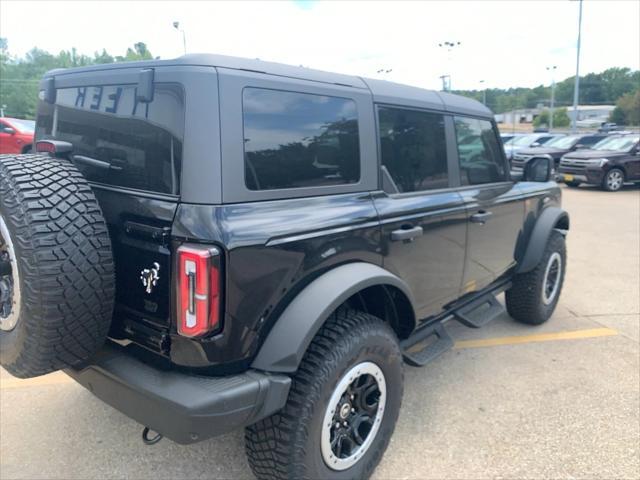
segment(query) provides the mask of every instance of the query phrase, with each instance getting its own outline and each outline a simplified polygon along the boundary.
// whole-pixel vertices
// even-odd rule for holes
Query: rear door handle
[[[474,223],[484,224],[485,223],[492,217],[493,213],[489,211],[486,211],[482,210],[477,213],[473,215],[470,217],[470,221]]]
[[[423,228],[419,226],[409,228],[403,228],[396,230],[392,231],[391,236],[391,241],[410,241],[419,236],[423,235]]]

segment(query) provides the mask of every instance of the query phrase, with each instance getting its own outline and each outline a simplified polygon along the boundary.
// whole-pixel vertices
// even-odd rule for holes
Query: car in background
[[[615,132],[620,130],[620,128],[616,123],[604,122],[606,123],[602,123],[600,127],[598,128],[598,132],[603,133]]]
[[[513,139],[518,137],[523,136],[523,134],[513,133],[502,133],[501,132],[500,137],[504,145],[505,145]]]
[[[625,182],[640,182],[640,135],[611,135],[596,144],[590,149],[580,150],[564,155],[561,160],[558,172],[558,179],[571,187],[577,187],[583,183],[598,185],[606,191],[619,191],[623,186]]]
[[[537,146],[543,145],[552,139],[565,135],[560,134],[538,133],[530,134],[514,139],[504,146],[506,156],[509,161],[512,161],[513,155],[521,150]]]
[[[27,153],[32,150],[35,127],[35,122],[31,120],[25,120],[7,117],[0,117],[0,154],[19,153]]]
[[[556,167],[558,166],[562,156],[570,152],[582,149],[589,148],[604,139],[609,137],[604,134],[583,134],[579,135],[573,135],[557,137],[550,140],[543,145],[521,150],[514,154],[511,165],[513,170],[517,171],[523,169],[527,161],[536,156],[548,156],[552,158]]]

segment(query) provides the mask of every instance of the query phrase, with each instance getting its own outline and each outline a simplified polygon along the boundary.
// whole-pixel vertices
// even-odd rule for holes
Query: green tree
[[[628,93],[620,97],[616,103],[616,107],[610,115],[610,121],[614,122],[620,125],[629,125],[633,126],[640,125],[640,88],[633,93]]]
[[[153,55],[148,51],[146,44],[142,42],[134,43],[134,48],[128,48],[125,56],[119,56],[115,57],[117,61],[130,61],[149,60],[153,59]]]
[[[557,109],[554,109],[553,118],[554,127],[565,127],[569,126],[571,121],[566,108],[561,108]]]
[[[125,56],[113,57],[104,48],[101,53],[95,52],[93,57],[78,53],[75,47],[70,50],[64,50],[55,55],[38,48],[33,48],[22,58],[15,58],[10,54],[7,39],[0,38],[0,104],[6,105],[5,112],[6,116],[34,119],[36,111],[39,81],[47,71],[58,68],[69,68],[95,64],[110,63],[117,61],[147,60],[154,58],[144,42],[139,42],[127,50]]]
[[[533,123],[534,127],[550,126],[549,125],[549,110],[545,109],[538,116],[534,118]],[[554,116],[554,121],[555,119],[555,114]]]
[[[580,89],[579,104],[591,105],[615,104],[619,97],[627,93],[634,92],[640,84],[640,70],[634,71],[628,68],[613,67],[598,73],[589,73],[580,77]],[[550,102],[551,91],[549,86],[541,85],[532,88],[487,89],[487,106],[497,113],[503,112],[519,108],[534,108],[540,104],[548,106]],[[573,105],[574,77],[570,77],[557,82],[555,93],[556,106],[560,107]],[[456,93],[471,97],[477,100],[482,100],[482,90],[471,90],[469,91],[457,91]]]
[[[611,122],[615,123],[619,125],[626,125],[626,116],[624,111],[618,104],[614,109],[609,116],[608,121]]]
[[[567,108],[560,108],[554,109],[553,118],[553,123],[554,127],[565,127],[570,125],[570,119],[568,115]],[[536,127],[549,126],[550,111],[548,109],[544,109],[533,121],[533,125]]]
[[[115,59],[114,57],[107,53],[106,49],[103,49],[101,53],[95,52],[94,54],[93,63],[98,64],[105,64],[112,63],[116,60]]]

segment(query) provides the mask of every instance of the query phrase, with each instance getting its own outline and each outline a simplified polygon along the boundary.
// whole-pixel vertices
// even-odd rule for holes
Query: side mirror
[[[576,146],[575,144],[575,149],[578,150],[584,149],[588,148],[587,145],[581,144],[577,144]]]
[[[16,130],[14,128],[6,126],[7,127],[3,127],[1,131],[4,133],[11,135],[15,135],[16,134]]]
[[[531,144],[531,147],[540,147],[541,145],[541,143],[537,142],[535,142]]]
[[[543,156],[545,157],[535,157],[530,159],[525,165],[522,181],[539,182],[549,182],[553,173],[554,162],[551,157]]]

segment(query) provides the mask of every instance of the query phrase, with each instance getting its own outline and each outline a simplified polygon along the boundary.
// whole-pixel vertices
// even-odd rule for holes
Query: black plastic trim
[[[284,311],[270,332],[251,367],[262,371],[291,373],[296,371],[311,341],[326,320],[336,309],[357,292],[374,285],[391,285],[401,290],[414,306],[413,297],[406,283],[391,273],[376,265],[360,262],[340,266],[328,272],[315,280],[300,293]]]
[[[190,444],[249,425],[274,413],[283,407],[287,399],[291,381],[288,376],[267,374],[250,370],[242,374],[223,377],[210,377],[190,375],[169,370],[160,370],[142,362],[117,345],[109,344],[103,348],[89,365],[80,370],[70,369],[64,371],[103,401],[145,426],[180,444]]]
[[[521,260],[516,267],[516,273],[525,273],[535,268],[542,258],[543,254],[551,233],[561,219],[566,219],[569,223],[569,216],[567,212],[558,207],[547,207],[540,215],[531,234],[524,254]]]

